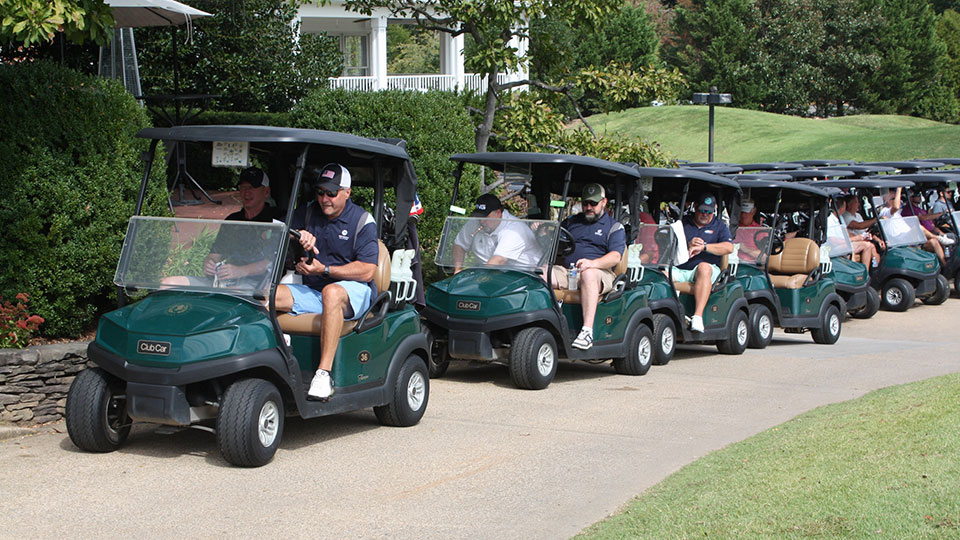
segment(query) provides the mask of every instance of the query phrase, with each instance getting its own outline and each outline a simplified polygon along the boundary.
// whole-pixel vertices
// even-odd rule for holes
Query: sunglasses
[[[599,205],[601,201],[596,201],[596,202],[584,200],[585,201],[582,201],[583,206],[588,207],[594,207]]]
[[[710,215],[715,213],[715,211],[713,210],[698,210],[699,213],[706,215]]]
[[[317,195],[318,197],[325,196],[329,198],[333,198],[337,196],[340,190],[330,191],[322,189],[318,189],[317,191]]]

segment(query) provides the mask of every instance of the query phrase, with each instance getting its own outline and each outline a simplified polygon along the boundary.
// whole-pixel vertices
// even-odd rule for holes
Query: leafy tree
[[[946,58],[941,72],[943,85],[947,88],[952,88],[957,99],[960,99],[960,13],[951,9],[944,11],[937,22],[936,29],[937,35],[946,45]]]
[[[829,116],[831,112],[839,116],[844,115],[844,103],[858,103],[867,88],[869,74],[879,66],[880,56],[872,46],[879,31],[881,19],[878,7],[864,5],[856,0],[818,0],[820,17],[815,20],[822,20],[824,27],[823,40],[819,48],[820,77],[814,81],[811,95],[820,116]]]
[[[67,39],[79,43],[90,40],[103,45],[108,41],[114,22],[111,10],[102,0],[2,0],[0,4],[0,43],[14,43],[29,47],[34,45],[52,42],[58,32],[63,32]]]
[[[180,70],[180,85],[182,93],[205,93],[219,95],[218,105],[221,109],[254,112],[285,112],[312,88],[324,85],[327,77],[338,75],[342,68],[342,57],[336,41],[324,36],[304,34],[298,36],[295,5],[287,0],[207,0],[202,7],[214,16],[195,22],[192,41],[183,42],[184,32],[178,32],[178,51]],[[141,73],[145,93],[171,93],[173,89],[173,55],[169,28],[142,29],[137,31]]]
[[[439,40],[436,32],[409,25],[391,25],[387,27],[388,53],[388,74],[422,74],[439,73],[439,61],[440,49]]]

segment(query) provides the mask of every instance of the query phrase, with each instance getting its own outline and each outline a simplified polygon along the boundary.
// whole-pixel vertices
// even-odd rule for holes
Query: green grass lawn
[[[960,125],[944,124],[912,117],[884,115],[866,115],[824,119],[803,118],[718,106],[715,110],[715,160],[741,163],[807,159],[853,159],[863,161],[883,161],[930,157],[960,157]],[[592,116],[587,119],[599,135],[614,133],[641,137],[658,143],[671,157],[693,161],[706,161],[708,149],[708,106],[666,106],[640,108],[607,115]]]
[[[713,453],[685,467],[633,501],[619,513],[587,529],[576,538],[684,539],[689,538],[760,539],[823,538],[958,539],[960,530],[960,373],[876,391],[853,401],[821,407],[777,427]]]

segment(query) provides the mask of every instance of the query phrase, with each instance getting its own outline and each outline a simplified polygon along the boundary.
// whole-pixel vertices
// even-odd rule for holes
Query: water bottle
[[[578,275],[576,267],[573,263],[572,265],[571,263],[568,275],[568,290],[578,290]]]

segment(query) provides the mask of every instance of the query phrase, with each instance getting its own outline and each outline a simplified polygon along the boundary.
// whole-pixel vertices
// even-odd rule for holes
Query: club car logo
[[[469,301],[461,300],[457,302],[456,308],[460,310],[479,311],[481,307],[481,303],[476,301]]]
[[[361,351],[358,355],[358,361],[361,363],[366,363],[370,361],[371,356],[369,352],[370,351]]]
[[[161,355],[167,356],[170,352],[171,344],[167,342],[140,340],[137,345],[137,351],[142,354]]]
[[[167,309],[167,313],[173,315],[177,315],[185,313],[190,310],[190,304],[175,304]]]

